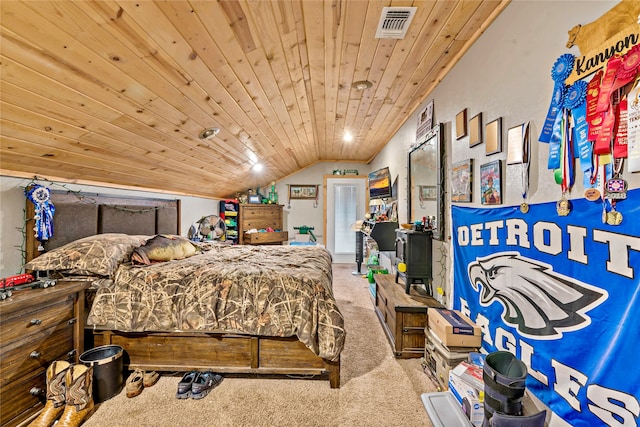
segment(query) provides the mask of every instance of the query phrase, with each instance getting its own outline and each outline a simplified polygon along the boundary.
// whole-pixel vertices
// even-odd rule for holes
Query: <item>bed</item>
[[[340,354],[344,346],[344,321],[333,296],[331,258],[325,248],[304,246],[235,246],[211,243],[193,243],[197,253],[186,258],[147,265],[135,265],[130,261],[132,251],[159,234],[180,239],[179,201],[136,199],[66,193],[52,193],[51,198],[56,208],[53,237],[45,242],[42,255],[37,249],[39,243],[32,236],[27,242],[27,269],[47,270],[59,278],[90,281],[86,327],[92,331],[94,346],[113,344],[123,346],[130,369],[183,372],[195,369],[231,374],[272,375],[328,379],[332,389],[340,386]],[[33,204],[27,201],[27,217],[32,218]]]

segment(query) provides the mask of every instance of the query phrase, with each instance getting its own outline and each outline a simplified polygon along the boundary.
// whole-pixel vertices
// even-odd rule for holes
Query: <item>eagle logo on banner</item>
[[[564,331],[576,331],[589,325],[592,321],[586,313],[599,305],[607,299],[608,293],[604,290],[581,282],[553,271],[552,267],[539,261],[524,257],[517,252],[501,252],[477,259],[468,265],[468,275],[474,290],[479,293],[481,285],[480,304],[486,307],[496,301],[504,307],[502,318],[505,323],[517,328],[521,335],[536,339],[560,339]]]

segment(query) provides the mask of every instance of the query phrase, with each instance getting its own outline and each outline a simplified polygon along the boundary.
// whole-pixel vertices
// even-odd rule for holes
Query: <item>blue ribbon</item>
[[[557,115],[554,121],[554,125],[552,126],[553,132],[550,139],[549,148],[548,165],[548,169],[556,169],[560,168],[561,162],[561,155],[560,151],[562,139],[562,115]]]
[[[34,217],[35,223],[35,236],[39,242],[50,239],[53,235],[53,218],[55,211],[55,207],[51,201],[50,196],[50,192],[48,188],[38,185],[33,185],[25,189],[25,195],[35,206],[35,213]]]
[[[552,137],[554,124],[557,116],[563,106],[566,89],[564,82],[571,73],[574,66],[574,56],[571,54],[563,54],[555,62],[551,70],[551,76],[554,82],[554,88],[550,105],[539,139],[540,142],[549,143]]]
[[[564,107],[570,110],[573,118],[573,135],[574,145],[573,149],[575,156],[580,158],[581,170],[588,171],[591,169],[592,157],[592,145],[588,139],[588,124],[586,118],[586,99],[588,82],[582,81],[576,81],[568,90],[564,102]]]

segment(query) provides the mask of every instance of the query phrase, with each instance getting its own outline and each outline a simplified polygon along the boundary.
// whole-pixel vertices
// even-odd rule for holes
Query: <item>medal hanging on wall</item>
[[[567,109],[564,109],[561,125],[561,145],[560,149],[561,167],[555,170],[554,174],[556,182],[560,184],[562,193],[560,200],[557,202],[556,209],[559,216],[568,216],[571,210],[571,203],[567,198],[568,191],[572,188],[574,176],[573,165],[574,159],[572,145],[570,120]]]

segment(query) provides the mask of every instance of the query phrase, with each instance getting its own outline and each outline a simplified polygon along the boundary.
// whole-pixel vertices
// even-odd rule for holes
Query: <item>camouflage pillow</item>
[[[75,241],[45,253],[27,263],[24,268],[28,270],[51,271],[60,271],[66,274],[112,276],[121,262],[128,262],[134,249],[145,243],[150,236],[132,235],[108,233],[86,237]]]

